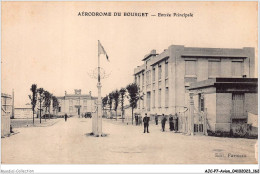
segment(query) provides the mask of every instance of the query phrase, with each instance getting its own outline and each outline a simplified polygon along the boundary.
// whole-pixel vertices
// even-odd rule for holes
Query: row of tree
[[[52,94],[48,91],[43,89],[44,88],[37,88],[37,84],[32,84],[31,89],[30,89],[32,93],[29,97],[31,101],[32,108],[33,114],[33,125],[34,123],[34,119],[35,109],[37,105],[39,106],[40,116],[40,124],[41,122],[42,113],[43,107],[45,110],[45,121],[46,119],[46,113],[48,113],[50,120],[50,111],[51,105],[52,103],[53,113],[58,110],[59,106],[59,103],[57,97]]]
[[[134,110],[137,106],[138,100],[143,100],[143,95],[140,95],[140,91],[139,88],[136,83],[132,83],[123,88],[119,89],[121,90],[116,90],[111,92],[102,99],[102,101],[103,111],[108,105],[110,112],[110,116],[112,116],[112,109],[114,109],[114,110],[116,114],[116,121],[117,119],[117,112],[118,106],[120,103],[120,108],[122,112],[122,123],[124,120],[124,108],[125,96],[129,101],[130,106],[132,109],[132,123],[133,125],[133,120]],[[112,105],[113,106],[115,107],[112,108]]]

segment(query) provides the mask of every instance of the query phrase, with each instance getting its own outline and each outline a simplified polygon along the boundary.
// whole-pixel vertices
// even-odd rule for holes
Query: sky
[[[101,65],[108,77],[102,80],[102,97],[113,90],[126,86],[133,81],[134,68],[142,64],[142,59],[153,49],[160,53],[171,45],[184,45],[188,47],[240,48],[245,47],[255,47],[257,60],[257,2],[2,2],[2,41],[1,92],[10,94],[15,90],[15,106],[29,102],[30,86],[34,84],[47,90],[57,96],[64,96],[65,91],[69,93],[74,93],[74,89],[80,89],[87,94],[91,90],[93,95],[97,97],[97,80],[91,77],[97,65],[98,59],[98,39],[101,42],[111,61],[107,62],[104,55],[100,55]],[[78,12],[141,12],[148,13],[148,17],[110,16],[78,16]],[[193,13],[193,18],[173,17],[154,17],[150,15],[159,13]]]

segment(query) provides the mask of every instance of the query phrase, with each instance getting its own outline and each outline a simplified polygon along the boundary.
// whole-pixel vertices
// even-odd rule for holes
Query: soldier
[[[136,113],[135,118],[136,125],[138,125],[138,115]]]
[[[169,127],[170,131],[173,131],[174,129],[174,124],[173,117],[170,113],[169,120]]]
[[[68,117],[66,113],[65,114],[64,118],[65,116],[65,123],[67,121],[67,117]]]
[[[158,124],[158,116],[156,112],[155,114],[155,122],[157,126]]]
[[[178,118],[177,113],[176,113],[173,118],[174,130],[176,133],[178,130]]]
[[[165,129],[165,124],[167,120],[164,114],[162,114],[162,118],[161,122],[162,126],[162,130],[164,133]]]
[[[147,128],[147,133],[149,133],[149,129],[148,131],[149,126],[149,122],[150,120],[148,116],[147,118],[147,113],[145,113],[145,117],[143,118],[144,126],[144,132],[145,134]]]

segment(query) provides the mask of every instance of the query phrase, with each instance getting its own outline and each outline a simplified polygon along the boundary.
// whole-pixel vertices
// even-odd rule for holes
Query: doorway
[[[80,108],[78,108],[78,114],[80,117]]]

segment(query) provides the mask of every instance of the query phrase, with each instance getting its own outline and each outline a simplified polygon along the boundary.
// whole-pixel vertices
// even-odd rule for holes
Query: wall
[[[245,111],[253,114],[258,115],[258,94],[256,93],[245,93]]]
[[[224,131],[228,132],[230,131],[230,127],[232,104],[232,93],[217,93],[217,100],[216,105],[217,109],[216,114],[216,131]]]
[[[14,117],[15,119],[22,118],[32,118],[33,116],[33,112],[31,108],[15,108],[14,111]],[[35,115],[36,117],[36,114]]]

